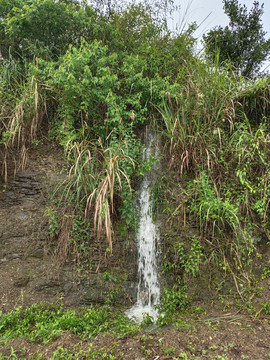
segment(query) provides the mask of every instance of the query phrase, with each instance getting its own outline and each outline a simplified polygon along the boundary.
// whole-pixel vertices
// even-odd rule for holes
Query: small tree
[[[229,17],[230,21],[229,25],[224,28],[220,26],[213,29],[205,35],[203,37],[205,44],[207,56],[214,60],[218,51],[219,55],[219,60],[221,64],[225,64],[229,62],[237,69],[241,71],[244,76],[250,77],[254,77],[255,73],[259,70],[261,63],[265,61],[270,52],[270,39],[265,39],[266,32],[263,29],[261,18],[263,14],[263,5],[260,6],[258,1],[254,1],[253,6],[249,13],[248,13],[246,5],[240,5],[237,0],[223,0],[225,14]]]

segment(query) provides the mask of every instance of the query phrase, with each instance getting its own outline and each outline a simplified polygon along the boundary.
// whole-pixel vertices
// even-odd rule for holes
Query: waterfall
[[[157,227],[153,222],[152,213],[152,202],[150,193],[150,189],[155,180],[154,171],[145,173],[140,187],[138,199],[140,212],[139,221],[139,226],[136,241],[137,239],[138,257],[138,276],[137,297],[137,301],[133,307],[126,312],[129,317],[134,317],[138,322],[142,321],[145,313],[151,315],[156,321],[158,314],[154,307],[160,303],[160,288],[158,279],[157,262],[157,258],[159,251],[159,233]],[[143,160],[147,160],[152,154],[156,157],[158,157],[158,150],[154,143],[154,137],[151,132],[146,135],[146,142],[143,154]]]

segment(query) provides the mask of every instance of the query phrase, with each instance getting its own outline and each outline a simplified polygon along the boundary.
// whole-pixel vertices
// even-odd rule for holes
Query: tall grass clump
[[[239,103],[239,112],[243,111],[249,120],[252,127],[255,127],[260,124],[262,117],[268,118],[270,114],[270,106],[269,102],[270,96],[270,79],[269,75],[259,79],[253,84],[250,84],[250,86],[246,87],[239,95],[237,99]]]
[[[175,91],[176,86],[169,88],[163,97],[163,104],[157,107],[160,116],[156,120],[164,140],[165,154],[171,173],[170,191],[165,192],[169,198],[175,193],[178,200],[170,199],[176,205],[169,213],[172,218],[183,213],[179,208],[184,208],[184,218],[183,225],[198,226],[200,242],[203,246],[205,258],[209,263],[215,259],[215,263],[232,276],[239,291],[237,275],[249,281],[249,277],[252,267],[252,257],[256,252],[256,243],[269,239],[269,170],[269,123],[266,117],[270,102],[268,80],[260,80],[255,85],[251,85],[242,78],[237,78],[230,67],[219,69],[218,65],[197,59],[190,63],[176,81],[178,91]],[[187,186],[179,191],[179,181]],[[186,222],[186,217],[191,220]]]
[[[221,148],[224,135],[231,132],[233,128],[233,120],[235,109],[235,105],[232,100],[239,92],[242,85],[233,80],[230,68],[227,68],[224,72],[220,72],[217,64],[213,66],[198,59],[193,59],[192,63],[186,64],[186,70],[179,74],[178,87],[177,91],[168,89],[168,92],[164,95],[162,105],[158,108],[162,121],[162,134],[167,140],[165,142],[168,152],[170,166],[182,177],[184,171],[189,171],[194,172],[199,167],[203,169],[214,169],[216,162],[216,145]]]
[[[41,87],[35,76],[29,76],[26,80],[11,84],[7,84],[9,76],[16,76],[13,72],[20,71],[13,67],[11,75],[6,68],[4,71],[5,64],[2,66],[1,92],[3,96],[2,99],[0,118],[1,150],[2,174],[6,183],[7,182],[8,168],[8,161],[13,159],[14,166],[14,172],[25,167],[27,162],[27,153],[30,146],[37,138],[41,123],[46,116],[46,99],[41,95],[40,88]],[[12,88],[15,84],[16,88]]]
[[[83,204],[85,217],[88,218],[92,216],[94,233],[98,240],[105,234],[111,254],[112,252],[112,240],[113,236],[112,229],[112,215],[115,211],[114,204],[115,197],[120,195],[129,197],[132,192],[130,181],[130,176],[135,166],[134,159],[128,155],[128,148],[129,144],[125,141],[121,142],[113,143],[108,147],[104,147],[100,138],[99,141],[67,144],[66,148],[67,154],[67,158],[71,165],[68,178],[63,185],[63,196],[66,203],[77,204],[78,208]]]

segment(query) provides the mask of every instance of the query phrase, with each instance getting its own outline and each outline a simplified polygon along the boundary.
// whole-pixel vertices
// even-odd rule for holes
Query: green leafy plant
[[[188,307],[189,307],[191,300],[188,295],[186,291],[186,286],[179,287],[181,286],[174,285],[171,289],[165,288],[161,298],[161,303],[158,308],[160,315],[157,322],[160,326],[171,324],[173,320],[173,316],[178,312],[185,312]]]
[[[51,208],[49,207],[47,207],[45,211],[45,214],[48,219],[49,223],[48,228],[48,233],[51,239],[55,238],[58,234],[59,230],[59,226],[57,216],[57,212]]]
[[[165,344],[165,346],[164,344],[161,348],[164,354],[168,356],[170,356],[175,355],[176,349]]]
[[[84,351],[82,350],[78,353],[76,349],[72,350],[66,349],[62,347],[58,347],[56,351],[55,351],[50,359],[53,360],[59,360],[63,359],[73,360],[86,359],[94,360],[98,358],[99,359],[103,359],[116,360],[116,357],[117,356],[113,355],[115,349],[113,348],[109,350],[105,349],[102,348],[98,350],[93,350],[91,346],[89,349]]]
[[[137,331],[135,323],[127,318],[122,314],[114,312],[111,308],[107,306],[97,309],[91,307],[79,312],[70,309],[64,310],[62,306],[58,304],[47,305],[42,303],[25,309],[19,308],[10,313],[3,315],[0,320],[0,333],[3,338],[8,338],[25,337],[33,342],[41,342],[46,343],[60,336],[63,330],[69,330],[76,334],[90,338],[94,337],[101,332],[110,332],[124,335],[129,333],[133,333]]]
[[[199,267],[202,262],[203,253],[202,251],[202,247],[198,240],[194,238],[193,237],[191,246],[189,251],[187,252],[184,247],[184,243],[177,243],[178,249],[177,248],[178,253],[178,257],[179,263],[175,266],[179,266],[182,267],[185,272],[186,273],[190,273],[195,277],[199,272]]]
[[[269,315],[270,313],[270,303],[269,302],[265,302],[262,304],[262,308],[265,313],[265,314]]]
[[[217,232],[221,237],[222,235],[223,229],[227,228],[233,231],[237,231],[239,225],[238,208],[228,199],[223,200],[220,196],[218,190],[215,186],[211,181],[205,172],[202,172],[199,179],[194,181],[194,186],[198,185],[197,190],[196,196],[191,201],[190,207],[190,211],[194,212],[199,215],[201,229],[204,230],[211,224],[213,236]]]
[[[266,265],[263,270],[263,272],[261,276],[262,279],[265,279],[270,277],[270,266],[268,265]]]

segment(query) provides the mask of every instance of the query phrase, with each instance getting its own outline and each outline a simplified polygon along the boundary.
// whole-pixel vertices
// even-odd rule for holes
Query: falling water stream
[[[148,314],[155,320],[159,317],[154,305],[159,305],[160,299],[160,288],[158,279],[157,262],[157,258],[159,251],[159,233],[157,227],[153,222],[152,213],[152,202],[150,194],[150,191],[155,179],[153,172],[147,172],[144,176],[141,185],[138,198],[139,202],[140,215],[139,222],[139,227],[137,235],[138,261],[138,275],[137,300],[134,306],[126,312],[129,317],[134,317],[138,322],[142,322],[144,314]],[[147,160],[152,155],[157,156],[157,151],[154,141],[154,136],[150,131],[146,136],[146,142],[143,154],[143,160]]]

